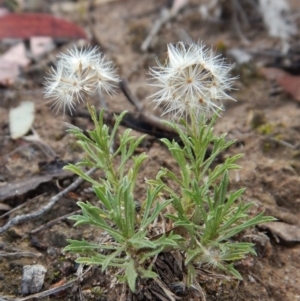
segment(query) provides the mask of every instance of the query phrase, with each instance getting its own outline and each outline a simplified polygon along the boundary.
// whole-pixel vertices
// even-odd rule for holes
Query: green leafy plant
[[[84,178],[90,183],[101,204],[100,206],[95,206],[87,202],[77,202],[82,211],[82,215],[71,216],[71,219],[76,221],[75,225],[87,224],[95,226],[107,231],[113,241],[109,244],[103,243],[96,244],[85,241],[70,240],[70,245],[66,247],[65,251],[88,254],[88,257],[80,257],[76,262],[87,264],[101,265],[103,271],[110,267],[115,267],[121,269],[119,280],[127,281],[130,288],[134,292],[136,279],[139,274],[143,278],[154,278],[158,275],[150,269],[149,259],[168,248],[177,249],[182,240],[181,236],[171,233],[162,235],[156,239],[149,239],[149,227],[167,205],[171,204],[171,200],[159,202],[159,194],[163,188],[162,184],[155,187],[149,187],[137,215],[137,202],[134,197],[134,191],[140,166],[148,157],[143,153],[138,156],[132,156],[143,137],[138,139],[130,135],[130,130],[126,130],[119,138],[120,145],[114,153],[109,152],[113,147],[118,126],[125,112],[116,118],[111,134],[109,134],[109,128],[103,122],[103,110],[97,119],[94,108],[89,108],[95,125],[95,130],[88,132],[89,138],[79,129],[70,130],[77,138],[81,146],[89,156],[77,165],[70,165],[65,168]],[[97,181],[85,175],[80,166],[96,166],[106,171],[106,177]],[[125,173],[125,167],[129,160],[132,165]],[[113,161],[118,155],[121,159],[118,165]],[[109,255],[100,253],[104,250],[108,251]]]
[[[223,107],[221,100],[228,97],[226,90],[230,90],[233,80],[229,75],[231,67],[218,57],[214,57],[202,44],[189,44],[179,43],[174,46],[168,44],[168,58],[165,64],[150,71],[154,80],[153,85],[161,89],[152,96],[157,105],[164,106],[164,113],[171,113],[171,120],[165,123],[178,134],[180,142],[162,139],[163,144],[167,147],[177,166],[174,171],[164,168],[158,170],[156,178],[145,181],[146,193],[142,199],[136,200],[136,185],[141,166],[148,159],[145,153],[135,155],[137,148],[144,137],[137,138],[131,135],[129,128],[117,138],[118,128],[126,111],[115,117],[113,127],[109,128],[104,122],[104,110],[97,116],[95,108],[88,102],[88,96],[96,90],[112,93],[114,82],[118,81],[111,63],[102,56],[97,57],[97,51],[93,49],[69,51],[69,54],[61,55],[58,65],[47,80],[46,96],[54,99],[55,108],[69,107],[72,112],[76,101],[85,100],[96,129],[86,133],[75,127],[69,131],[75,135],[86,156],[75,165],[70,164],[65,169],[70,170],[90,183],[99,203],[77,202],[83,213],[71,217],[77,227],[84,224],[100,228],[107,233],[108,240],[96,242],[69,240],[69,245],[63,250],[79,254],[78,263],[101,266],[102,271],[116,268],[119,282],[127,283],[131,291],[135,291],[137,278],[158,278],[155,268],[155,259],[161,253],[178,251],[184,256],[185,271],[187,275],[186,285],[191,286],[196,281],[197,267],[217,268],[231,274],[238,279],[243,279],[234,266],[234,262],[243,258],[248,254],[255,254],[254,244],[236,241],[235,236],[245,230],[258,224],[273,220],[273,218],[264,216],[263,212],[256,216],[251,217],[249,213],[252,203],[245,202],[241,199],[244,189],[230,191],[229,171],[241,168],[236,163],[241,156],[240,154],[226,158],[222,163],[216,164],[217,157],[235,142],[226,140],[226,134],[219,136],[214,135],[213,127]],[[82,167],[96,167],[104,172],[105,176],[96,180],[84,173]]]
[[[182,146],[176,142],[162,139],[179,166],[180,173],[176,174],[165,168],[161,169],[155,180],[148,181],[153,185],[164,189],[172,200],[172,205],[175,210],[175,214],[166,214],[166,217],[172,220],[175,233],[177,228],[184,228],[187,234],[185,237],[186,243],[182,250],[186,255],[185,264],[189,266],[188,271],[193,272],[193,265],[205,265],[216,267],[232,274],[239,279],[243,279],[231,262],[242,259],[248,253],[255,254],[253,243],[232,242],[232,238],[237,234],[248,228],[274,219],[270,217],[263,216],[263,212],[255,217],[250,218],[248,212],[253,203],[243,203],[240,199],[245,189],[229,192],[229,180],[228,171],[241,168],[235,162],[243,155],[239,154],[228,158],[223,163],[213,166],[215,159],[231,145],[235,142],[233,141],[226,142],[226,135],[214,136],[212,127],[218,115],[214,115],[209,124],[199,124],[199,129],[195,129],[186,123],[182,123],[183,129],[173,123],[168,123],[179,135],[183,144]],[[176,182],[179,190],[175,191],[166,184],[166,178]],[[212,146],[210,156],[206,156],[210,144]],[[192,282],[192,277],[188,277]]]

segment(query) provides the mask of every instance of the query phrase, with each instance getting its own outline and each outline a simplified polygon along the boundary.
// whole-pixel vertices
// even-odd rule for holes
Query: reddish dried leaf
[[[62,286],[66,283],[66,279],[62,278],[64,279],[62,279],[59,281],[55,283],[50,286],[50,289],[57,288],[61,287]],[[53,294],[58,297],[62,297],[66,292],[64,288],[62,288],[62,290],[57,292],[58,293]]]
[[[56,288],[61,286],[66,283],[66,279],[62,278],[64,279],[62,279],[59,281],[55,283],[50,286],[50,290],[52,288]]]
[[[286,76],[287,73],[284,71],[280,69],[276,68],[260,68],[260,71],[262,75],[266,78],[270,80],[276,80],[276,81],[281,78],[285,76]]]
[[[289,94],[296,100],[300,102],[300,76],[294,76],[280,69],[274,68],[262,68],[261,71],[262,75],[266,77],[267,79],[271,80],[275,80],[282,88],[285,91]]]
[[[83,29],[78,26],[77,25],[63,19],[57,18],[51,15],[34,13],[30,13],[26,14],[10,14],[0,17],[0,38],[20,38],[27,39],[33,36],[49,36],[55,38],[65,39],[76,38],[87,38],[86,34]]]
[[[77,194],[73,192],[69,192],[68,194],[68,198],[69,197],[75,200],[79,200],[78,199],[80,196]]]
[[[278,84],[288,93],[296,100],[300,102],[300,77],[298,76],[294,76],[287,74],[287,75],[283,77],[278,80]]]

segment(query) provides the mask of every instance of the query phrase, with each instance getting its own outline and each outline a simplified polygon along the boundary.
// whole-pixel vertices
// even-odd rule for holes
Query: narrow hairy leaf
[[[136,271],[135,272],[135,267],[134,260],[131,258],[128,263],[125,271],[125,275],[127,279],[129,287],[132,292],[135,292],[136,280],[138,275]]]

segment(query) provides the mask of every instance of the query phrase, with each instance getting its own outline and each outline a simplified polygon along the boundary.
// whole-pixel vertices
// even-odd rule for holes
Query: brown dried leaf
[[[300,102],[300,76],[294,76],[280,69],[274,68],[261,68],[260,70],[262,75],[266,77],[266,78],[270,80],[274,80],[281,86],[283,90],[293,97],[296,100]]]
[[[61,287],[65,284],[66,284],[66,279],[64,278],[59,281],[55,283],[50,286],[50,289],[56,288],[60,288]],[[54,294],[57,297],[61,297],[65,295],[66,291],[67,290],[63,289]]]
[[[12,209],[9,205],[2,203],[0,203],[0,211],[10,211]]]
[[[19,74],[19,66],[15,62],[7,61],[3,59],[0,56],[0,84],[4,85],[5,86],[11,85],[14,81],[14,80]]]
[[[32,56],[36,59],[40,58],[50,51],[55,48],[55,45],[52,38],[50,37],[31,37],[30,40],[30,48]]]
[[[6,52],[2,55],[0,57],[0,83],[4,85],[8,85],[12,83],[19,74],[20,70],[19,71],[19,67],[25,67],[29,65],[30,64],[30,60],[28,59],[26,55],[26,51],[24,43],[18,43],[18,44],[12,47]],[[0,32],[1,30],[1,25],[0,27]],[[2,19],[1,17],[0,20]]]
[[[27,179],[16,182],[6,184],[5,186],[1,186],[0,189],[0,200],[2,201],[15,196],[20,196],[38,187],[40,184],[45,183],[51,181],[54,177],[58,177],[60,178],[70,176],[71,172],[63,171],[63,170],[58,173],[32,177]]]
[[[44,176],[38,176],[12,183],[9,183],[4,186],[0,187],[0,200],[4,200],[14,196],[20,196],[28,192],[29,191],[34,189],[42,183],[49,182],[52,178],[52,176],[48,175]]]

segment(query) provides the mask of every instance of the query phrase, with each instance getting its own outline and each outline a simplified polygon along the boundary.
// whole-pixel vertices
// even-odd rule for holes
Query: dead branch
[[[30,234],[35,234],[44,230],[63,220],[67,219],[68,217],[72,215],[78,214],[83,211],[81,209],[73,212],[72,212],[60,217],[50,221],[47,223],[31,231]]]
[[[250,44],[249,40],[245,37],[242,31],[241,26],[239,21],[238,16],[239,11],[238,11],[240,7],[238,1],[234,0],[233,0],[232,5],[234,6],[232,20],[234,28],[237,34],[241,41],[244,45],[248,45]]]
[[[37,196],[31,199],[29,199],[29,200],[14,208],[0,216],[0,219],[2,219],[7,216],[12,214],[14,212],[19,210],[24,207],[29,205],[30,202],[32,202],[45,195],[47,193],[43,193],[43,194]]]
[[[31,213],[23,215],[19,215],[13,218],[7,223],[2,227],[0,229],[0,234],[6,231],[13,226],[17,225],[18,224],[32,220],[37,218],[49,211],[61,198],[71,191],[77,188],[80,184],[84,182],[84,179],[80,178],[78,178],[70,185],[62,191],[56,195],[51,198],[48,204],[47,204],[43,207],[33,213]],[[89,175],[93,174],[95,172],[97,168],[96,169],[95,167],[91,169],[85,174]]]
[[[141,46],[141,50],[144,52],[147,51],[153,39],[158,33],[163,26],[165,24],[176,16],[183,7],[186,6],[188,1],[174,1],[172,8],[170,10],[165,8],[161,9],[160,17],[155,21],[148,35],[144,41]]]
[[[25,251],[9,252],[2,251],[1,253],[0,251],[0,258],[12,257],[16,258],[25,257],[38,257],[38,258],[42,256],[42,254],[40,253],[29,252]]]
[[[172,130],[172,128],[166,125],[162,122],[162,119],[156,116],[151,114],[148,110],[146,110],[142,102],[133,94],[128,85],[128,83],[126,79],[124,79],[120,81],[120,88],[130,103],[134,105],[137,109],[143,120],[144,120],[153,126],[153,127],[161,129],[163,131],[176,133]]]

